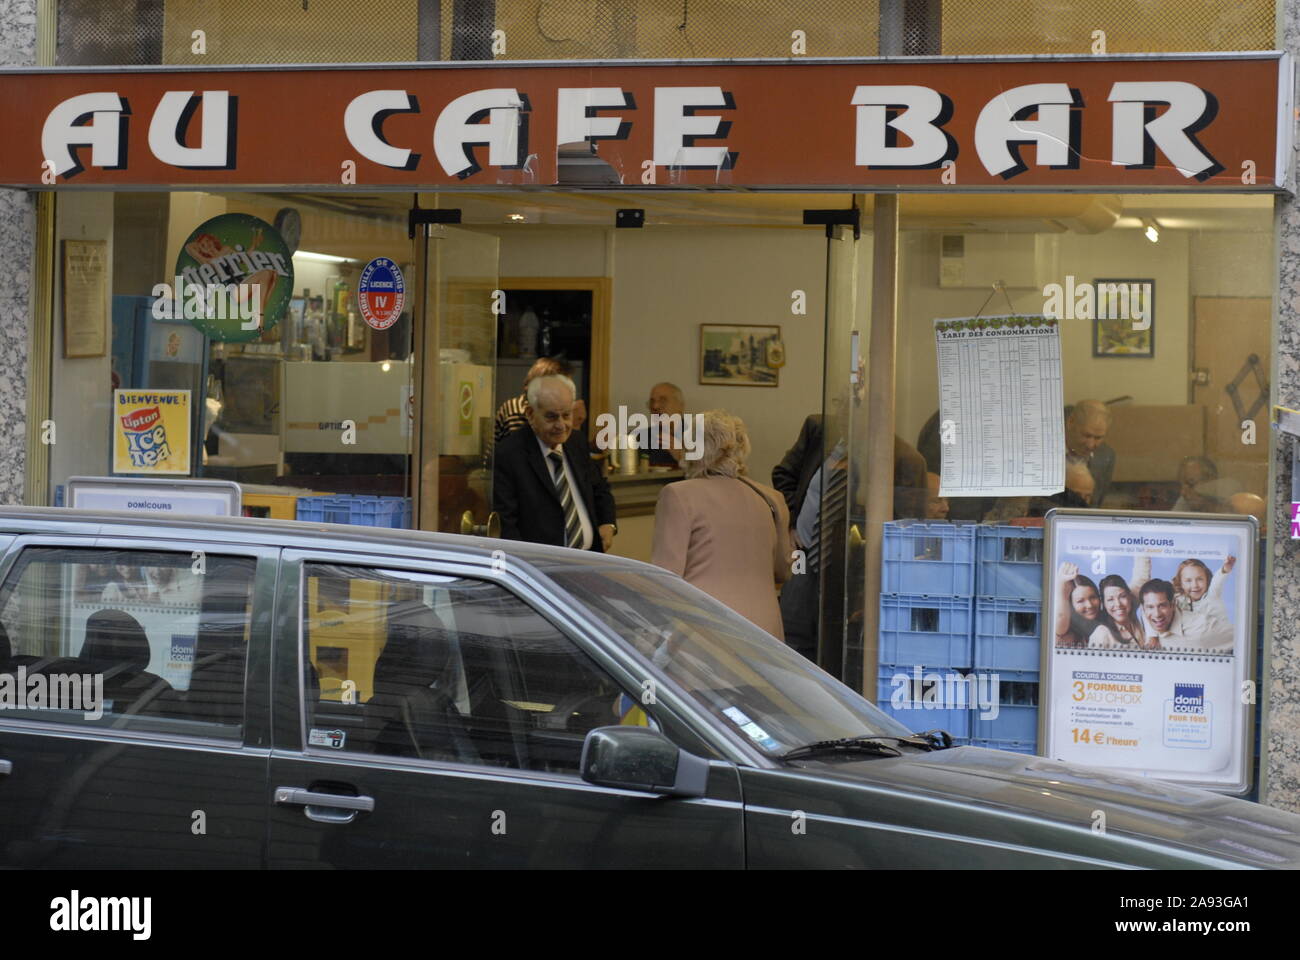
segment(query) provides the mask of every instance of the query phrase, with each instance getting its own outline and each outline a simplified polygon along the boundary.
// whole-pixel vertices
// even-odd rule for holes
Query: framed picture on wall
[[[780,327],[776,325],[746,325],[700,324],[700,385],[773,386],[779,386],[779,368],[784,362],[784,351],[781,341]]]
[[[1155,280],[1150,278],[1140,279],[1099,278],[1094,281],[1095,303],[1093,326],[1093,357],[1153,358],[1154,354],[1155,312]]]

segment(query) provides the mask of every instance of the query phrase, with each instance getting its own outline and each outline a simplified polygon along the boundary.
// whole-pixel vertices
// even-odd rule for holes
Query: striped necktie
[[[581,546],[583,534],[572,492],[564,470],[562,454],[552,451],[547,455],[552,465],[552,476],[565,514],[565,545],[571,548],[577,548]]]
[[[835,531],[843,526],[847,510],[847,496],[848,464],[841,462],[838,466],[823,474],[823,491],[819,521],[816,529],[817,533],[813,543],[809,545],[806,552],[809,570],[820,571],[823,545],[835,542]]]

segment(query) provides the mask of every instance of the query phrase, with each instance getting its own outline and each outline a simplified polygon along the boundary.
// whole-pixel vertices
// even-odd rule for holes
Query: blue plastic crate
[[[988,671],[1039,671],[1041,658],[1041,621],[1043,606],[1040,601],[1029,601],[979,597],[974,601],[974,618],[973,663],[976,669]]]
[[[1043,561],[1043,528],[1002,525],[980,525],[976,536],[977,573],[976,596],[1039,601],[1042,596]]]
[[[1024,754],[1033,755],[1037,754],[1037,748],[1034,742],[977,738],[972,737],[970,745],[984,748],[1001,750]]]
[[[877,706],[914,732],[938,729],[946,730],[954,739],[964,741],[969,738],[971,714],[969,694],[964,674],[954,670],[923,668],[921,672],[921,685],[916,684],[916,672],[911,665],[882,664],[879,669]],[[933,699],[926,703],[926,677],[930,678]],[[896,706],[899,690],[903,694]],[[936,683],[932,680],[936,675],[941,679]],[[907,677],[905,681],[894,678]]]
[[[402,529],[410,526],[411,502],[409,498],[353,495],[299,497],[297,503],[297,520]]]
[[[984,739],[1018,741],[1035,745],[1038,737],[1039,713],[1038,696],[1039,686],[1037,682],[999,680],[999,711],[996,717],[986,719],[982,717],[983,710],[976,706],[972,706],[971,728],[973,737]]]
[[[969,669],[972,664],[972,600],[966,598],[881,595],[880,606],[879,663],[918,665],[941,668]]]
[[[926,522],[907,520],[884,523],[883,553],[881,593],[947,597],[969,597],[973,595],[975,570],[975,523]]]

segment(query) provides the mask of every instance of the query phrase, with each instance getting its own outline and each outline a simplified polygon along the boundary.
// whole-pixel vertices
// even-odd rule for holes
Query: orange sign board
[[[0,73],[0,185],[37,188],[62,186],[249,187],[290,185],[323,188],[552,186],[596,182],[627,187],[998,188],[1275,188],[1289,125],[1290,60],[1278,54],[1095,58],[515,65],[511,64],[107,71],[15,70]]]

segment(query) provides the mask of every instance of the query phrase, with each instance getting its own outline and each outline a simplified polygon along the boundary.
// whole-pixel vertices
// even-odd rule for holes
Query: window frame
[[[518,778],[571,784],[581,782],[581,775],[439,760],[336,751],[307,744],[306,657],[303,608],[307,594],[306,567],[311,564],[357,567],[423,576],[469,578],[499,586],[549,624],[625,692],[641,689],[634,677],[654,678],[656,686],[655,720],[663,734],[683,748],[716,761],[768,767],[739,756],[730,740],[721,740],[712,724],[691,722],[692,709],[685,696],[653,666],[636,664],[642,657],[599,624],[580,617],[578,603],[519,558],[510,558],[503,563],[486,557],[468,556],[425,558],[322,549],[286,549],[281,557],[283,583],[293,583],[293,591],[280,590],[284,614],[278,618],[277,639],[293,644],[296,652],[291,657],[277,651],[276,662],[282,673],[292,660],[297,696],[295,730],[297,743],[277,742],[276,750],[287,749],[302,757],[338,763],[463,771],[481,776]],[[276,711],[283,725],[289,720],[282,708]],[[697,741],[687,747],[682,740]],[[537,588],[544,583],[550,590]]]
[[[279,549],[258,544],[190,539],[139,538],[85,534],[42,533],[13,535],[0,562],[0,606],[10,597],[10,579],[24,551],[33,549],[122,550],[143,553],[163,553],[192,558],[193,551],[254,561],[250,585],[248,639],[244,662],[243,719],[239,736],[222,736],[92,725],[61,720],[40,720],[9,715],[0,710],[0,729],[18,733],[170,746],[197,747],[235,753],[265,745],[266,705],[264,686],[257,683],[253,665],[262,658],[256,656],[259,645],[266,648],[266,638],[259,640],[259,621],[265,621],[268,612],[267,580],[276,576],[271,566],[278,563]]]

